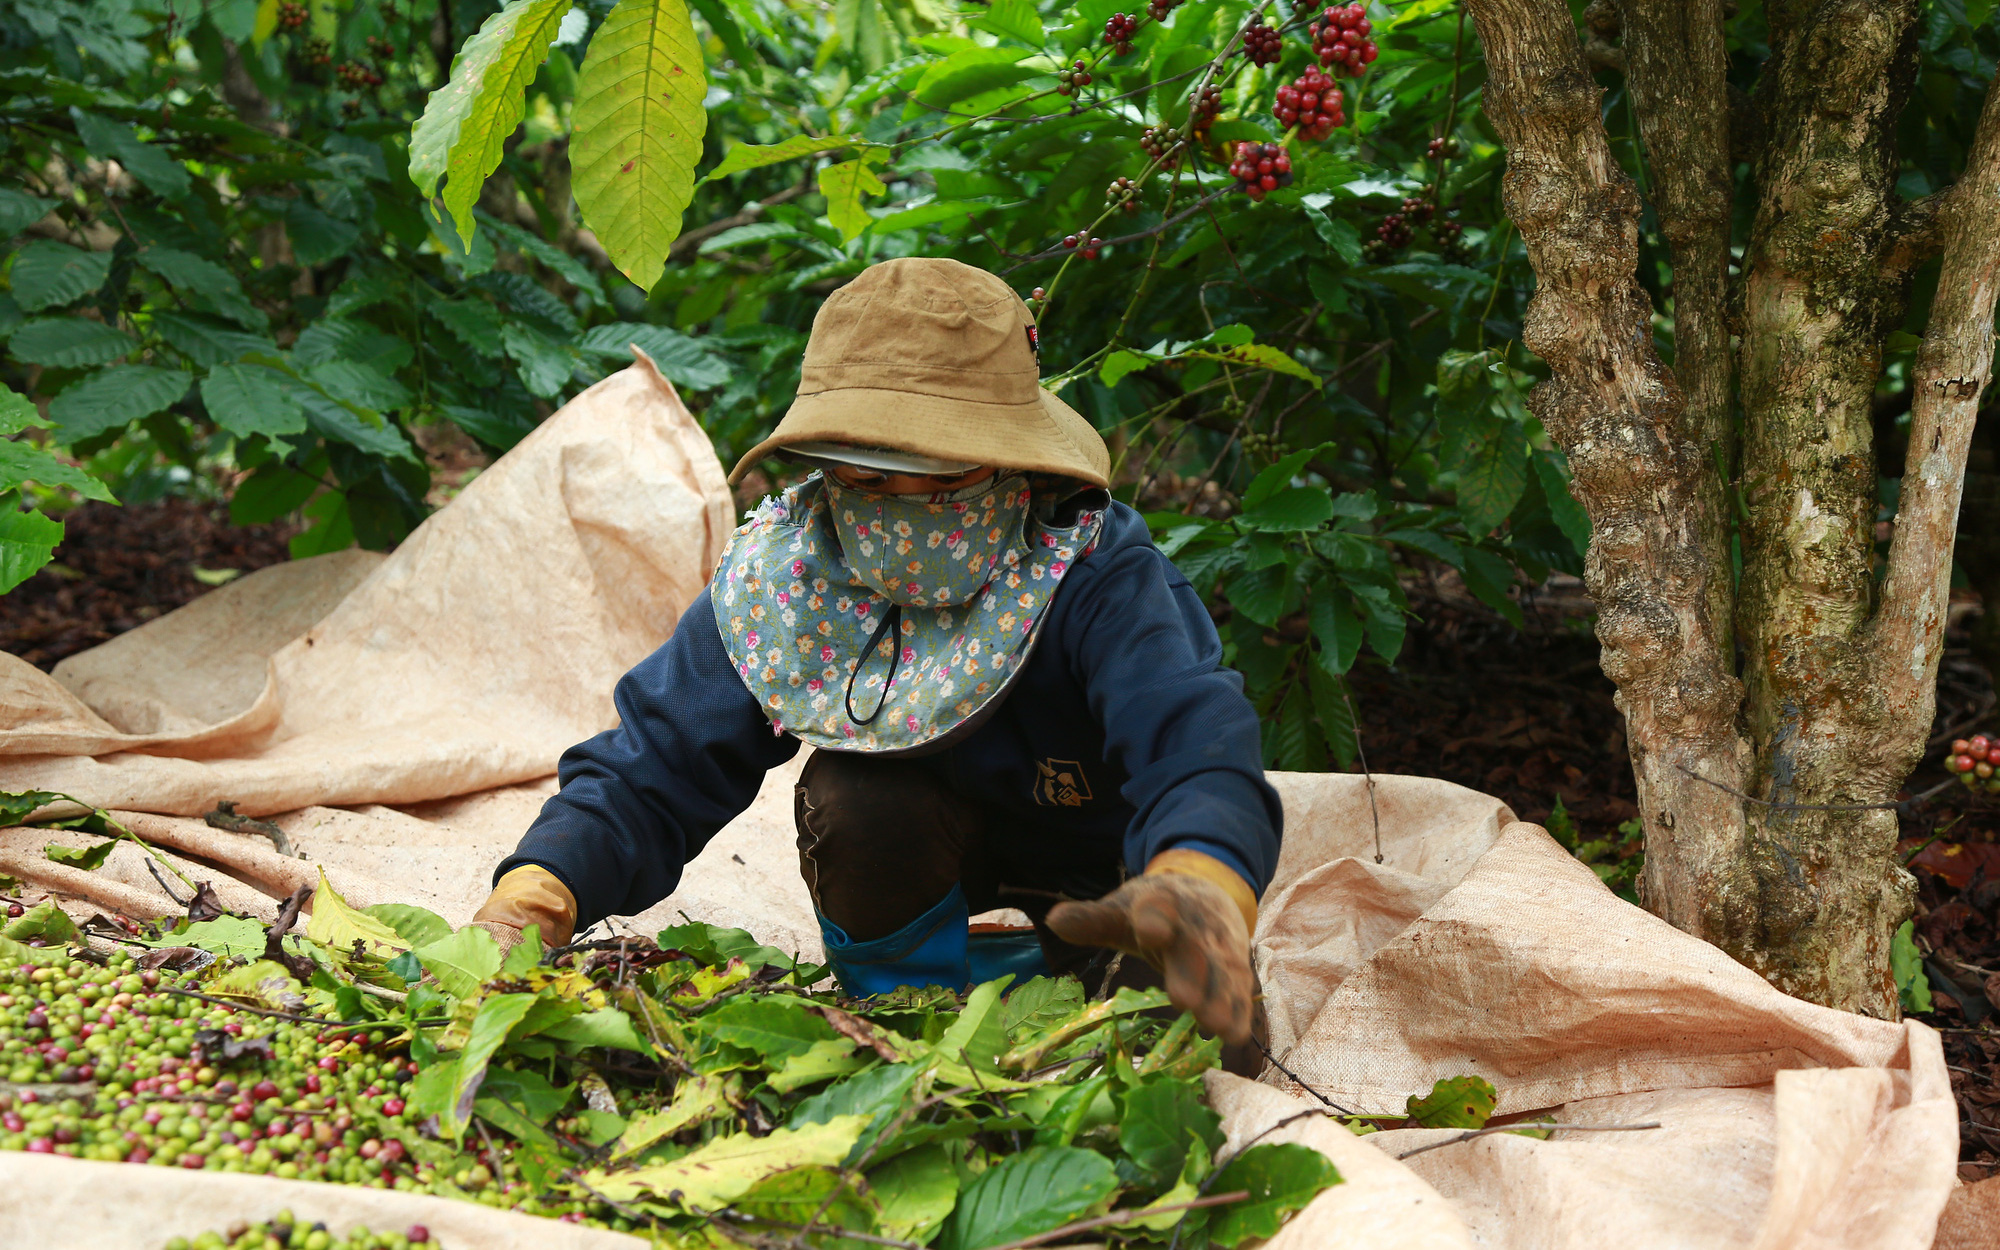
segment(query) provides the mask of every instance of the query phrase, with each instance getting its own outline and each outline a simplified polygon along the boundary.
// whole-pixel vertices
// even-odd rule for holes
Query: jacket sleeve
[[[800,745],[794,737],[778,735],[735,672],[722,645],[708,592],[704,590],[683,614],[670,640],[620,680],[613,695],[620,725],[566,751],[559,764],[560,792],[549,799],[513,854],[499,865],[494,878],[525,864],[541,865],[562,879],[578,902],[577,931],[608,915],[635,915],[673,892],[685,867],[717,831],[752,803],[768,770],[792,758]]]
[[[1121,792],[1136,811],[1124,845],[1128,869],[1136,874],[1159,852],[1178,846],[1208,854],[1235,868],[1260,895],[1275,871],[1283,818],[1281,802],[1263,774],[1259,723],[1237,673],[1222,666],[1222,642],[1198,595],[1157,549],[1147,542],[1104,550],[1104,563],[1080,562],[1074,574],[1083,584],[1065,587],[1063,594],[1082,592],[1062,621],[1062,643],[1105,736],[1107,757],[1121,764],[1129,778]]]

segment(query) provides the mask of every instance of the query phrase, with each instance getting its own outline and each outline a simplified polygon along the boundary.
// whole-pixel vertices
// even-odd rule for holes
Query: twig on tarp
[[[1658,1122],[1628,1125],[1595,1125],[1518,1123],[1467,1131],[1451,1138],[1411,1149],[1396,1156],[1397,1160],[1404,1160],[1429,1151],[1499,1133],[1515,1133],[1545,1129],[1549,1131],[1620,1132],[1660,1129],[1663,1125]]]
[[[1309,1085],[1297,1074],[1288,1068],[1268,1047],[1262,1040],[1253,1036],[1251,1040],[1263,1055],[1278,1071],[1326,1106],[1344,1115],[1353,1116],[1358,1114],[1334,1102],[1329,1098]]]
[[[284,831],[272,822],[240,815],[236,811],[236,804],[233,800],[217,799],[214,809],[203,815],[204,822],[212,828],[239,834],[256,834],[271,840],[277,853],[288,858],[305,858],[295,854]]]
[[[192,900],[192,894],[188,899],[184,899],[177,895],[150,858],[146,862],[146,866],[149,872],[174,904],[178,907],[186,908]]]

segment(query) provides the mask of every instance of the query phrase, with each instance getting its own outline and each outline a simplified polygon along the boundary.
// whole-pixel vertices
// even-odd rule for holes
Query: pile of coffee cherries
[[[1309,67],[1294,83],[1277,87],[1272,114],[1286,127],[1297,127],[1300,138],[1319,142],[1345,124],[1343,94],[1334,82],[1316,67]]]
[[[226,1232],[207,1232],[193,1238],[175,1237],[166,1242],[164,1250],[406,1250],[413,1246],[438,1246],[424,1225],[415,1225],[403,1232],[375,1232],[359,1225],[342,1234],[333,1234],[324,1223],[303,1224],[286,1210],[264,1224],[235,1226]]]
[[[1988,793],[2000,794],[2000,739],[1993,739],[1983,734],[1967,739],[1955,740],[1951,745],[1951,752],[1946,761],[1947,768],[1957,775],[1962,784],[1970,788],[1983,789]]]
[[[545,1216],[581,1220],[582,1204],[542,1201],[521,1178],[508,1141],[468,1140],[469,1150],[426,1136],[404,1113],[415,1064],[381,1030],[355,1031],[261,1015],[179,993],[171,973],[142,969],[126,954],[75,953],[51,947],[20,958],[0,953],[0,1079],[0,1149],[163,1167],[255,1174],[437,1194]]]
[[[1360,76],[1379,54],[1371,35],[1372,26],[1361,3],[1326,8],[1322,20],[1313,23],[1307,28],[1315,51],[1323,65],[1351,76]]]

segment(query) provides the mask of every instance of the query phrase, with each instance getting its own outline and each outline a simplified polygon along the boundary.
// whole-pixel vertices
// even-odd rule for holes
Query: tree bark
[[[1888,262],[1897,242],[1893,126],[1913,77],[1915,0],[1795,0],[1772,8],[1773,53],[1760,84],[1769,133],[1758,171],[1759,201],[1745,257],[1740,369],[1745,425],[1742,471],[1747,507],[1737,622],[1744,649],[1745,724],[1758,753],[1749,790],[1767,801],[1752,807],[1746,855],[1756,888],[1731,902],[1721,934],[1705,934],[1785,991],[1817,1001],[1892,1019],[1898,1011],[1886,955],[1890,934],[1911,905],[1911,881],[1892,860],[1897,825],[1892,811],[1800,810],[1805,807],[1864,804],[1892,799],[1909,769],[1890,766],[1883,745],[1887,713],[1865,638],[1873,609],[1874,526],[1877,498],[1871,412],[1886,326],[1901,311],[1906,281]]]
[[[1723,331],[1714,305],[1689,367],[1702,377],[1699,411],[1652,348],[1651,305],[1636,279],[1639,202],[1634,187],[1613,158],[1599,116],[1599,91],[1591,79],[1566,6],[1559,0],[1468,0],[1487,58],[1486,110],[1510,155],[1503,193],[1540,282],[1523,324],[1523,342],[1549,365],[1553,376],[1530,393],[1530,406],[1569,457],[1574,491],[1593,521],[1584,577],[1598,610],[1604,665],[1624,710],[1647,840],[1649,905],[1681,927],[1706,936],[1717,929],[1716,901],[1729,895],[1744,830],[1741,803],[1732,795],[1750,755],[1735,726],[1742,691],[1733,671],[1722,483],[1710,457],[1711,423],[1727,420],[1727,364],[1716,396],[1714,351]],[[1687,246],[1713,248],[1712,206],[1699,194],[1686,200]],[[1705,145],[1719,141],[1703,120],[1689,136],[1662,136],[1710,160]],[[1696,280],[1696,303],[1717,294]],[[1715,126],[1726,134],[1726,100]]]

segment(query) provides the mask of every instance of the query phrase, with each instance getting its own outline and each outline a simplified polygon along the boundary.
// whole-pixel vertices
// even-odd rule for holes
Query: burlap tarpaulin
[[[1986,1186],[1955,1190],[1956,1116],[1936,1033],[1819,1008],[1782,995],[1721,953],[1621,901],[1550,839],[1491,798],[1440,781],[1400,777],[1361,777],[1275,774],[1288,819],[1278,876],[1264,898],[1256,944],[1276,1055],[1317,1094],[1355,1112],[1392,1115],[1439,1078],[1478,1073],[1498,1087],[1501,1113],[1553,1118],[1546,1141],[1507,1133],[1397,1157],[1452,1136],[1438,1129],[1356,1135],[1318,1114],[1296,1118],[1266,1136],[1322,1149],[1345,1176],[1277,1236],[1281,1247],[1851,1247],[1855,1250],[1978,1244],[1997,1204]],[[414,901],[463,923],[546,794],[561,750],[613,723],[612,683],[665,637],[704,581],[731,523],[731,502],[709,443],[666,382],[643,360],[577,397],[388,556],[348,552],[260,571],[44,673],[0,654],[0,788],[57,790],[110,809],[233,906],[257,913],[321,870],[355,902]],[[67,1247],[152,1247],[193,1228],[162,1223],[168,1192],[204,1228],[284,1210],[337,1225],[427,1222],[452,1246],[634,1244],[448,1201],[246,1176],[211,1176],[0,1153],[0,1245],[27,1229],[68,1228]],[[682,915],[750,929],[767,942],[817,958],[819,939],[791,847],[792,766],[772,774],[753,807],[711,842],[671,900],[617,924],[648,932]],[[128,844],[92,874],[50,863],[41,848],[85,835],[0,829],[0,868],[74,905],[151,916],[177,910]],[[1274,1069],[1259,1084],[1215,1073],[1208,1088],[1234,1143],[1322,1104]],[[222,798],[275,821],[301,859],[282,856],[264,837],[213,830],[198,817]],[[1563,1131],[1644,1123],[1661,1127],[1637,1132]]]

